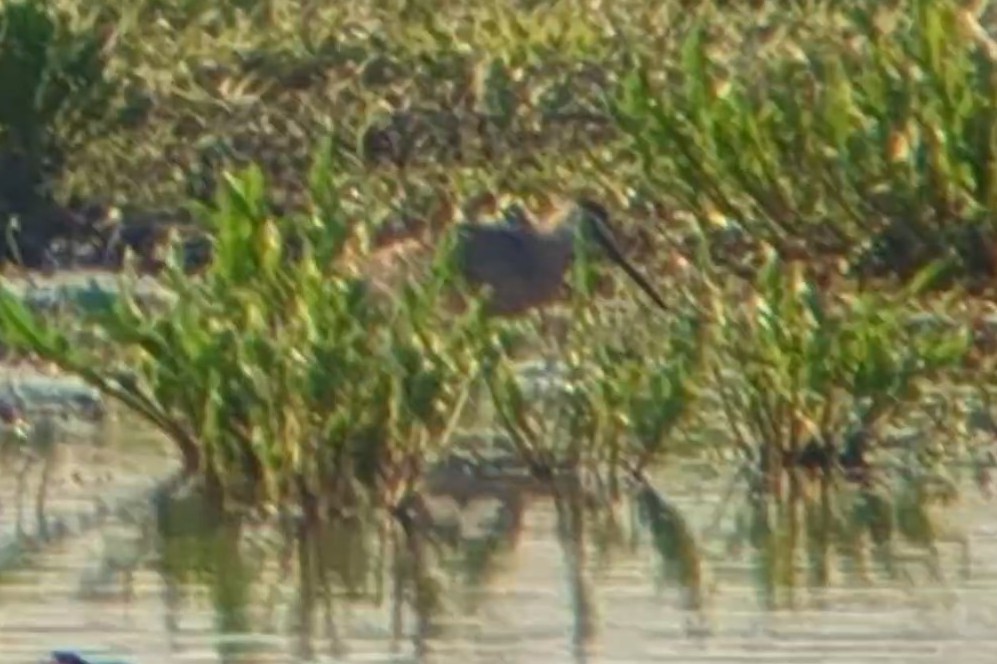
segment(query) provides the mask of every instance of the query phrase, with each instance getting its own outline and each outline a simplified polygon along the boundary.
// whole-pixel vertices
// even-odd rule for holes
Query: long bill
[[[661,296],[642,273],[635,268],[624,255],[614,240],[600,224],[596,224],[595,238],[611,258],[640,288],[644,292],[663,310],[667,311],[668,307]]]

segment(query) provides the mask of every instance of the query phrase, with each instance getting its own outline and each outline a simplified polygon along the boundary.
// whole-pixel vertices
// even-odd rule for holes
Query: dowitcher
[[[485,291],[485,312],[497,316],[516,316],[563,299],[565,280],[581,247],[596,249],[594,255],[606,256],[626,273],[657,306],[666,309],[665,301],[643,274],[634,267],[621,250],[611,229],[607,210],[600,204],[588,199],[577,199],[550,222],[540,225],[532,222],[522,209],[515,207],[509,209],[503,221],[498,223],[461,222],[455,229],[456,269],[472,288]],[[383,248],[370,257],[362,271],[378,289],[389,290],[392,283],[397,284],[399,267],[412,264],[411,255],[426,248],[412,239]]]

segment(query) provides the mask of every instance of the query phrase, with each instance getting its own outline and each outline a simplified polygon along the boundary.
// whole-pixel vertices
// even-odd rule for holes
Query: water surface
[[[892,579],[872,562],[866,580],[836,562],[829,587],[807,587],[805,572],[796,591],[763,592],[755,553],[749,548],[733,553],[720,535],[703,539],[703,611],[689,610],[688,595],[661,579],[661,562],[646,538],[632,547],[626,527],[620,547],[604,552],[598,530],[588,531],[581,551],[561,545],[555,509],[548,500],[536,498],[524,506],[514,539],[488,538],[472,503],[463,514],[454,509],[451,530],[463,532],[466,542],[460,550],[425,548],[428,569],[421,601],[407,583],[398,602],[397,568],[390,564],[392,543],[372,534],[353,536],[347,528],[324,536],[320,549],[294,545],[268,527],[220,524],[194,502],[171,511],[168,522],[124,516],[84,535],[63,540],[0,577],[0,649],[7,662],[32,662],[52,648],[70,647],[142,663],[385,662],[418,661],[451,662],[837,662],[853,664],[892,662],[990,662],[997,643],[997,521],[990,506],[968,487],[962,504],[950,512],[949,523],[960,524],[971,539],[971,575],[966,579],[958,572],[957,546],[941,543],[944,579],[935,579],[916,561],[905,566],[905,574]],[[725,485],[685,468],[666,473],[656,480],[700,535],[712,515]],[[421,621],[413,605],[434,598],[436,610]]]

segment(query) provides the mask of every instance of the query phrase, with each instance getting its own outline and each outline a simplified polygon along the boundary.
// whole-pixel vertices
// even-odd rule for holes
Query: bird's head
[[[607,241],[611,241],[615,244],[611,227],[608,210],[601,204],[589,198],[577,198],[568,209],[564,224],[565,229],[575,235],[577,239],[585,243],[586,248],[603,249]]]
[[[589,198],[577,198],[563,228],[573,234],[576,242],[580,241],[587,250],[593,250],[608,257],[617,265],[662,309],[668,309],[664,300],[643,274],[641,274],[625,256],[616,239],[612,228],[608,211],[603,205]]]
[[[534,223],[525,207],[520,203],[514,201],[504,206],[501,211],[501,218],[504,223],[511,227],[515,228],[528,229],[533,227]]]

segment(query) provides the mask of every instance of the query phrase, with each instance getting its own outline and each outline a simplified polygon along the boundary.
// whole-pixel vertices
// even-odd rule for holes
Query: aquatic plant
[[[933,260],[952,256],[969,276],[994,275],[994,229],[990,214],[997,192],[992,156],[997,135],[994,43],[981,26],[975,9],[958,2],[913,0],[889,4],[824,3],[810,24],[790,15],[783,21],[769,19],[756,49],[724,49],[724,15],[706,14],[683,37],[679,64],[665,67],[650,54],[635,49],[609,105],[652,187],[671,191],[681,208],[694,214],[702,231],[720,244],[720,235],[736,230],[777,247],[793,247],[810,257],[842,258],[860,274],[897,274],[908,278]],[[728,251],[725,260],[737,262],[745,256]]]
[[[774,251],[748,293],[747,303],[734,307],[718,300],[714,305],[717,338],[710,371],[724,414],[743,451],[753,459],[761,476],[767,478],[758,488],[779,495],[783,471],[801,468],[833,475],[843,468],[861,474],[868,467],[876,442],[892,421],[918,405],[924,383],[961,368],[971,337],[964,331],[944,327],[924,331],[908,324],[903,307],[941,271],[937,266],[922,273],[921,278],[897,292],[832,293],[820,290],[798,262],[785,263]]]
[[[741,464],[749,481],[748,538],[761,550],[827,522],[836,502],[868,509],[862,532],[884,551],[898,502],[905,451],[885,444],[889,425],[919,414],[921,388],[963,361],[964,334],[910,329],[907,314],[925,307],[918,269],[940,255],[971,274],[992,272],[994,50],[973,7],[953,0],[882,3],[605,3],[580,15],[574,2],[438,5],[429,2],[324,4],[299,0],[117,4],[97,0],[93,16],[113,17],[113,29],[99,51],[125,86],[127,120],[83,145],[62,189],[122,201],[125,218],[162,205],[171,216],[193,198],[196,220],[211,239],[214,259],[201,276],[182,275],[179,249],[160,280],[174,301],[164,310],[150,311],[125,281],[122,299],[94,300],[92,310],[55,322],[0,293],[0,330],[4,344],[48,358],[112,395],[172,438],[189,469],[232,505],[302,506],[309,515],[350,512],[369,504],[396,507],[416,489],[422,468],[446,456],[467,389],[483,376],[501,428],[513,440],[512,455],[559,498],[564,529],[577,530],[577,484],[612,500],[631,487],[662,559],[680,576],[698,569],[696,541],[673,507],[641,475],[674,454],[710,454],[718,471]],[[350,263],[397,230],[419,229],[432,242],[480,202],[512,195],[542,213],[558,195],[582,193],[612,208],[626,243],[635,246],[669,295],[673,316],[662,320],[627,303],[590,301],[588,276],[579,273],[565,339],[546,343],[551,316],[492,326],[469,316],[442,317],[435,306],[449,274],[444,259],[385,308],[372,306]],[[561,384],[535,395],[522,385],[523,346],[549,351]],[[811,472],[830,481],[821,502],[803,498],[804,520],[769,518],[803,489],[780,490]],[[868,487],[863,465],[867,451],[883,452],[892,484]],[[914,284],[904,291],[888,280],[871,293],[850,277],[893,272]],[[329,135],[336,157],[304,177],[318,135]],[[93,17],[74,0],[52,0],[82,26]],[[775,578],[788,569],[789,556],[771,556]],[[948,286],[960,272],[951,268],[928,284]],[[925,454],[913,454],[909,465],[927,477]],[[831,483],[857,467],[852,486]],[[962,312],[950,299],[938,308]]]
[[[347,247],[351,232],[334,195],[334,178],[328,159],[318,159],[311,176],[314,207],[305,217],[279,218],[267,206],[263,177],[256,168],[227,178],[214,206],[200,210],[214,237],[212,265],[198,278],[185,274],[175,256],[162,280],[174,303],[165,310],[139,307],[126,280],[121,282],[121,296],[104,308],[81,313],[81,325],[93,335],[94,343],[86,348],[70,343],[70,336],[31,312],[8,290],[0,294],[0,328],[8,345],[32,351],[117,399],[175,441],[188,473],[202,477],[210,488],[231,505],[298,505],[314,518],[367,505],[390,505],[417,476],[432,447],[445,444],[447,432],[474,370],[463,318],[440,323],[434,302],[449,271],[441,260],[426,282],[406,286],[394,305],[380,306],[366,296],[364,283],[349,271]],[[101,364],[100,348],[113,348],[117,364]]]

